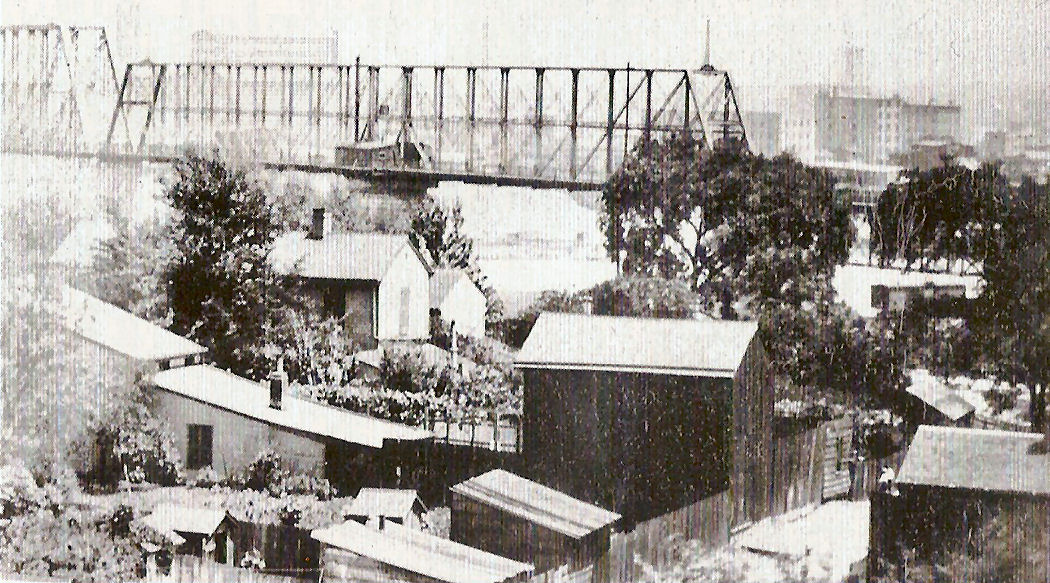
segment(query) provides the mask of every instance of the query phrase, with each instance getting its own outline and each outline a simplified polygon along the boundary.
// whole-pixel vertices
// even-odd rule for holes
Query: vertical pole
[[[615,75],[615,69],[608,69],[609,84],[608,93],[607,123],[606,130],[606,144],[607,148],[606,157],[606,176],[612,175],[613,169],[613,141],[614,123]]]
[[[652,126],[652,84],[653,70],[646,70],[646,115],[644,131],[645,138],[648,140],[651,136]]]
[[[288,117],[289,129],[293,125],[294,113],[294,65],[290,65],[288,68],[288,81],[289,85],[288,90]]]
[[[467,69],[467,104],[469,125],[468,128],[468,151],[466,163],[466,170],[470,171],[473,170],[475,126],[476,126],[476,107],[476,68],[471,67]]]
[[[405,165],[409,145],[412,141],[410,136],[411,126],[412,104],[412,85],[413,69],[410,67],[402,67],[402,74],[403,77],[402,82],[403,100],[400,138],[401,160],[401,165]]]
[[[319,129],[321,122],[323,108],[322,97],[322,67],[318,65],[316,76],[317,74],[316,83],[317,81],[316,92],[316,96],[315,103],[316,101],[315,116],[315,124]]]
[[[379,119],[379,75],[380,71],[379,67],[373,66],[369,66],[369,84],[370,98],[368,117],[369,122],[366,129],[369,141],[375,139],[376,130]]]
[[[499,112],[500,116],[499,127],[500,136],[499,169],[500,173],[506,174],[508,170],[509,149],[508,144],[509,139],[508,132],[509,110],[509,77],[510,69],[503,66],[500,70],[500,103]]]
[[[536,109],[535,128],[535,161],[533,174],[538,178],[542,169],[542,155],[543,145],[542,141],[543,121],[543,93],[544,69],[538,68],[536,72],[535,105]]]
[[[337,98],[339,103],[338,108],[338,126],[342,132],[348,126],[348,101],[347,86],[348,68],[341,66],[337,66]]]
[[[233,79],[233,66],[227,63],[226,70],[226,93],[224,101],[225,116],[228,123],[231,119],[232,113],[230,106],[231,92],[231,86]]]
[[[435,70],[435,93],[436,97],[435,101],[437,125],[436,126],[436,145],[434,159],[434,163],[436,167],[440,167],[443,163],[442,150],[443,152],[444,118],[443,112],[444,102],[444,91],[445,67],[437,67]]]
[[[263,65],[262,68],[262,77],[261,86],[262,90],[261,101],[261,105],[259,114],[262,127],[265,127],[266,115],[266,99],[268,91],[267,70],[267,66]]]
[[[628,146],[630,127],[630,112],[631,90],[630,78],[631,66],[628,61],[626,72],[625,95],[625,103],[624,107],[625,121],[624,136],[623,159],[626,160],[628,152]]]
[[[236,65],[235,82],[235,123],[238,127],[240,125],[241,109],[240,103],[241,99],[241,65]]]
[[[360,141],[360,107],[361,103],[360,80],[360,58],[358,55],[355,59],[354,102],[354,142]]]
[[[684,78],[683,88],[684,96],[684,109],[683,132],[687,134],[689,133],[690,125],[690,103],[691,89],[690,80],[688,72],[683,72]]]
[[[726,144],[728,140],[729,130],[731,87],[728,73],[724,73],[724,96],[723,119],[723,144]]]
[[[211,65],[209,72],[209,107],[208,105],[209,128],[214,123],[215,103],[215,65]]]
[[[576,179],[578,170],[577,165],[578,119],[578,95],[579,69],[571,69],[571,104],[570,127],[570,175],[572,179]]]

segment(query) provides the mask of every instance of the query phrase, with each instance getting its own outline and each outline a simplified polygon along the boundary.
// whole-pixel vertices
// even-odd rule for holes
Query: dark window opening
[[[212,426],[208,425],[194,425],[190,424],[188,428],[187,469],[198,469],[212,465]]]

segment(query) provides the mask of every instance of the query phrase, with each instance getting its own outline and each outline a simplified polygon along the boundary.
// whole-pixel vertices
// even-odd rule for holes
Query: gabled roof
[[[90,341],[139,360],[162,360],[204,353],[207,348],[85,293],[64,285],[57,297],[59,315],[66,327],[74,333]]]
[[[432,434],[423,429],[388,421],[301,399],[285,394],[282,399],[282,409],[271,408],[268,387],[209,365],[195,365],[162,371],[153,376],[153,383],[160,388],[223,409],[283,428],[375,448],[382,448],[384,440],[421,440],[431,438]]]
[[[222,522],[228,515],[224,510],[218,509],[185,507],[172,504],[159,504],[151,514],[142,519],[145,524],[162,534],[174,532],[180,534],[186,533],[211,536]]]
[[[276,239],[269,257],[272,266],[278,273],[303,277],[349,280],[381,281],[392,262],[405,247],[411,248],[429,273],[431,268],[425,258],[411,243],[406,235],[371,233],[326,233],[322,239],[308,239],[306,231],[297,231],[283,234]]]
[[[500,469],[496,469],[451,487],[453,492],[499,509],[575,539],[581,538],[620,519],[620,515],[572,497],[561,492]]]
[[[49,259],[49,263],[76,266],[87,266],[91,265],[102,244],[116,235],[116,231],[108,221],[101,219],[79,221],[54,252]]]
[[[909,393],[935,409],[951,420],[955,421],[975,411],[975,407],[946,387],[936,382],[914,382],[905,389]]]
[[[394,518],[403,518],[409,515],[417,503],[422,506],[416,490],[375,488],[361,488],[357,496],[343,511],[343,516],[366,517],[378,516]]]
[[[430,280],[430,288],[431,308],[439,308],[454,288],[461,283],[464,282],[468,285],[476,287],[469,277],[465,270],[456,268],[442,268],[435,270]],[[482,293],[480,289],[477,292]]]
[[[350,521],[342,524],[312,531],[312,538],[326,544],[414,573],[448,583],[498,583],[533,570],[532,565],[515,561],[442,538],[388,522],[381,531]]]
[[[931,426],[921,426],[916,433],[908,450],[897,479],[898,483],[997,492],[1050,496],[1050,456],[1045,449],[1039,450],[1038,443],[1045,438],[1039,434],[977,429]]]
[[[557,368],[646,372],[695,376],[732,377],[738,368],[757,330],[757,323],[751,322],[715,320],[637,318],[547,312],[541,314],[515,360],[515,365],[527,368]]]

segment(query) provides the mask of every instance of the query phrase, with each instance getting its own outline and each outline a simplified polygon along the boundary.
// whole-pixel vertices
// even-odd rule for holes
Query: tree
[[[1011,380],[1024,382],[1031,395],[1030,416],[1034,429],[1041,430],[1046,422],[1048,372],[1050,368],[1050,241],[1043,235],[1050,232],[1050,186],[1037,184],[1028,177],[1015,189],[1012,196],[1003,203],[998,220],[989,225],[988,250],[983,263],[984,289],[977,300],[971,325],[985,356],[985,363],[989,370]]]
[[[174,212],[173,229],[174,252],[165,272],[170,306],[173,314],[172,330],[205,345],[219,364],[247,377],[262,372],[268,367],[264,347],[272,340],[270,315],[279,304],[283,286],[267,263],[267,254],[278,233],[278,225],[271,213],[264,193],[242,169],[232,167],[218,158],[189,154],[174,163],[175,180],[167,191],[167,198]]]
[[[1011,190],[998,165],[988,164],[973,170],[955,164],[949,159],[942,165],[925,171],[911,170],[904,173],[905,181],[889,184],[879,199],[879,203],[869,217],[872,226],[870,251],[878,256],[883,267],[900,262],[907,271],[919,260],[921,268],[942,259],[947,270],[956,259],[978,264],[986,252],[984,244],[987,229]]]
[[[687,134],[664,140],[643,140],[615,174],[610,177],[603,190],[603,222],[609,251],[627,273],[683,279],[726,317],[739,317],[747,310],[740,307],[756,298],[763,300],[789,299],[796,304],[801,298],[789,297],[797,280],[831,272],[834,266],[845,261],[854,236],[847,203],[835,196],[831,175],[809,168],[787,155],[771,159],[753,155],[741,148],[708,148]]]
[[[495,291],[488,283],[487,279],[481,271],[474,251],[473,242],[463,231],[462,207],[458,202],[450,207],[446,207],[429,195],[414,209],[411,222],[410,241],[418,248],[425,251],[437,266],[465,270],[471,281],[480,288],[486,297],[486,321],[492,324],[502,317],[503,306]]]

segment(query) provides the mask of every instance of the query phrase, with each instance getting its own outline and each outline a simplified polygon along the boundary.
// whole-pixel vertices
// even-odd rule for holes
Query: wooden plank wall
[[[652,568],[661,569],[668,567],[677,557],[678,546],[688,540],[699,540],[703,545],[713,547],[728,544],[732,506],[729,491],[724,491],[690,505],[653,519],[636,524],[630,532],[613,534],[611,538],[609,583],[636,581],[640,579],[646,571]]]
[[[253,549],[257,549],[263,558],[267,572],[274,572],[319,569],[318,561],[320,550],[320,543],[310,537],[310,531],[290,526],[238,522],[236,528],[231,530],[234,548],[234,563],[239,565],[244,556]]]
[[[807,428],[803,430],[774,436],[771,460],[771,514],[776,515],[809,505],[821,503],[823,480],[825,446],[825,430],[820,426]]]

